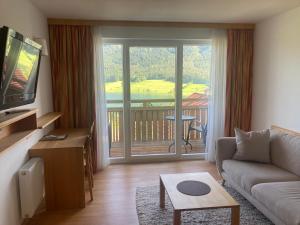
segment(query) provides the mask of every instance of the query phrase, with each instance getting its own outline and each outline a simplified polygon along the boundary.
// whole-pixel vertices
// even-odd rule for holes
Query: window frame
[[[212,39],[191,39],[187,40],[183,39],[176,40],[156,39],[112,38],[103,38],[102,41],[103,45],[108,44],[115,44],[122,45],[123,67],[123,119],[124,117],[123,132],[125,134],[124,141],[124,157],[116,158],[110,158],[110,163],[139,162],[144,162],[167,161],[193,159],[205,159],[207,152],[203,153],[185,154],[181,154],[182,129],[176,129],[176,127],[182,127],[182,120],[175,120],[175,154],[162,154],[140,155],[132,155],[130,150],[131,146],[130,127],[130,67],[129,47],[174,47],[176,51],[175,60],[175,114],[177,119],[182,113],[182,89],[183,67],[183,46],[202,46],[212,45]]]

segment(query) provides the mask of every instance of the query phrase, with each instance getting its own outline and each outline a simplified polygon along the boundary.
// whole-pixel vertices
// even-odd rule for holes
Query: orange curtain
[[[92,30],[91,26],[52,25],[49,25],[50,50],[51,60],[51,68],[53,92],[54,110],[64,113],[58,125],[61,128],[89,128],[95,119],[95,101],[94,92],[93,69],[93,45]],[[96,169],[96,149],[93,153],[94,169]]]
[[[225,136],[234,136],[234,128],[236,127],[247,131],[251,129],[251,121],[252,99],[253,60],[253,49],[254,35],[253,30],[228,30],[227,64],[226,94],[225,124]]]

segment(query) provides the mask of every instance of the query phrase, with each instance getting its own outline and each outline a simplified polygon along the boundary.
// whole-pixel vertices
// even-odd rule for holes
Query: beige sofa
[[[247,199],[276,225],[300,225],[300,135],[281,129],[271,129],[270,153],[271,155],[271,164],[232,160],[232,158],[236,150],[236,143],[235,138],[221,138],[217,141],[216,152],[217,167],[224,180],[232,186]]]

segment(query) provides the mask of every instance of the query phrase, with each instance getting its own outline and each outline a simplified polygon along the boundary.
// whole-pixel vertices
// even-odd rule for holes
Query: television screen
[[[0,83],[0,109],[5,109],[34,102],[35,98],[41,52],[41,46],[27,38],[24,37],[11,29],[5,27],[1,29],[0,54],[0,62],[2,66],[0,69],[1,74]]]

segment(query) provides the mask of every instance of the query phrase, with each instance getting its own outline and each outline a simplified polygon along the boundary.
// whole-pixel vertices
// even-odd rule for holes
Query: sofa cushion
[[[300,182],[280,182],[276,183],[268,183],[258,184],[252,187],[251,191],[254,198],[261,203],[270,210],[273,214],[278,216],[285,224],[290,225],[300,225]]]
[[[236,140],[237,146],[237,150],[233,158],[237,160],[256,161],[254,162],[270,163],[270,145],[269,147],[270,139],[270,132],[269,130],[259,131],[257,132],[253,131],[249,132],[245,132],[237,128],[235,128]]]
[[[279,167],[287,170],[299,176],[300,176],[300,136],[299,136],[288,134],[281,132],[276,132],[272,131],[271,139],[270,143],[271,153],[271,160],[273,164]]]
[[[241,161],[235,160],[224,160],[223,163],[223,169],[228,176],[242,188],[250,193],[252,186],[261,183],[275,182],[288,181],[300,181],[300,177],[299,177],[294,174],[273,165],[269,164],[250,162]]]

